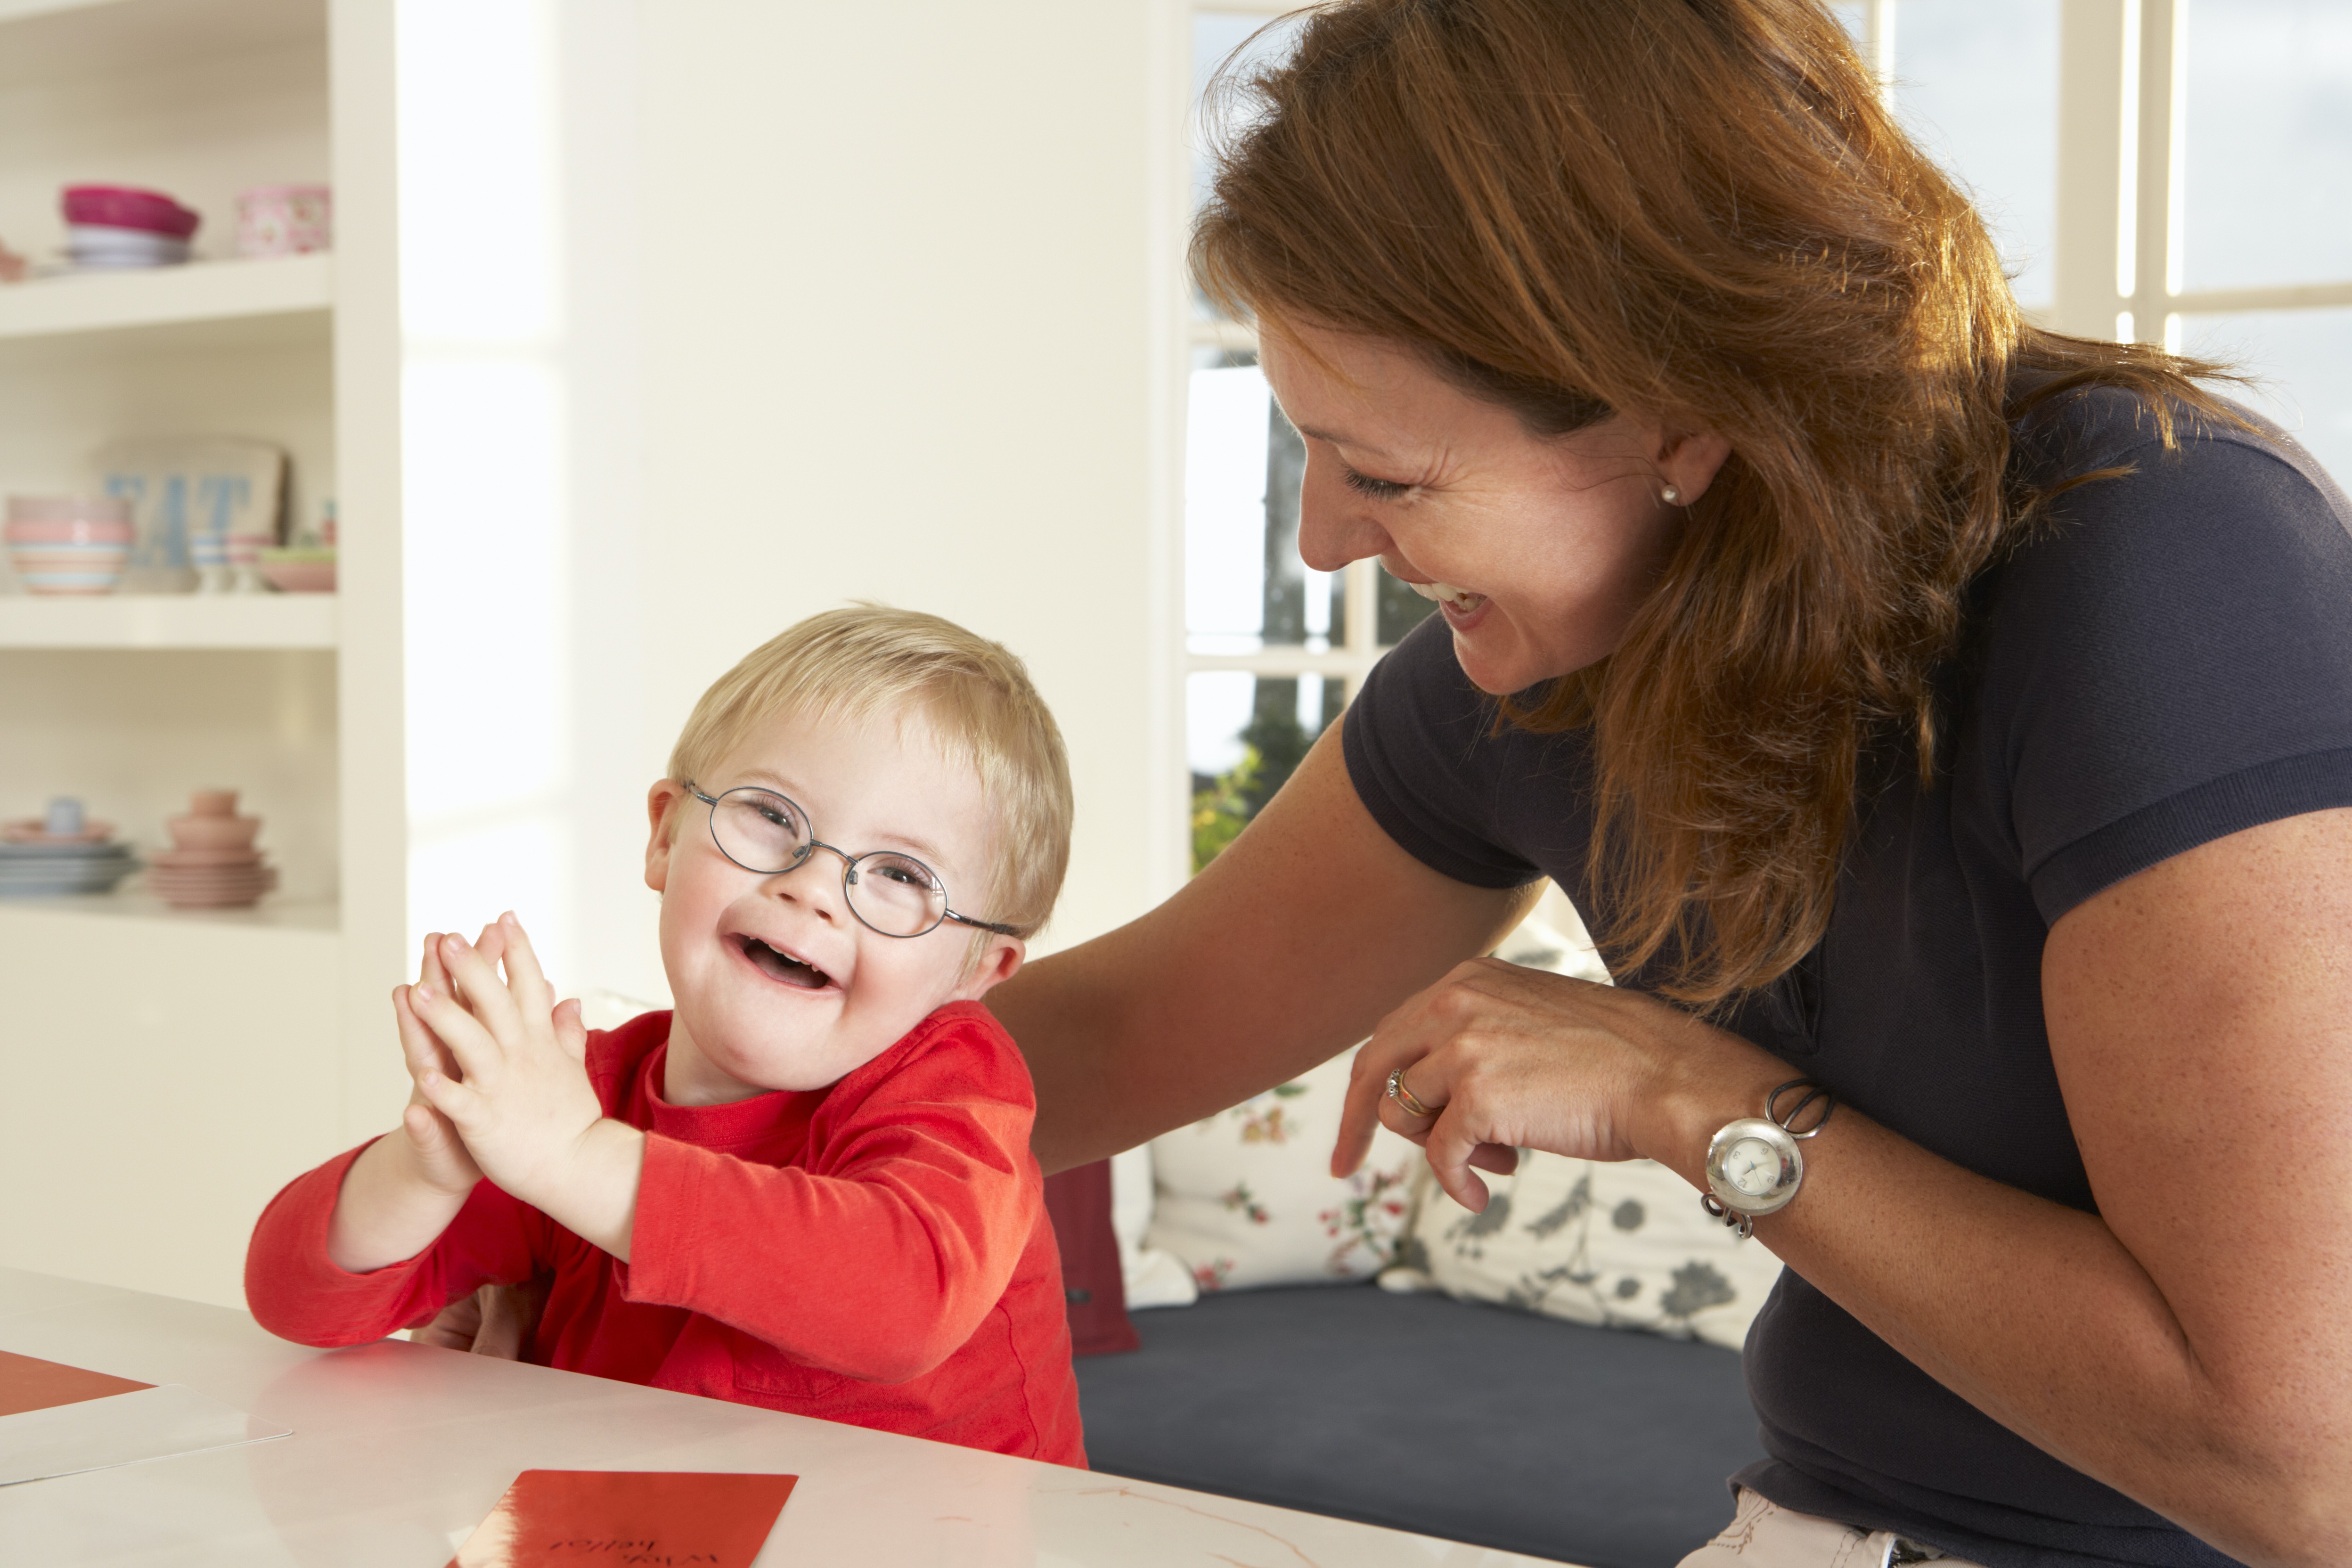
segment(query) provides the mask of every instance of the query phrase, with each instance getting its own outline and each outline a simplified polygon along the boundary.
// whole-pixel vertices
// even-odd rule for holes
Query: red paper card
[[[149,1388],[150,1384],[47,1361],[0,1351],[0,1416],[55,1407]]]
[[[672,1568],[748,1568],[764,1543],[798,1478],[770,1474],[530,1470],[521,1473],[447,1568],[557,1568],[574,1563],[643,1563]]]

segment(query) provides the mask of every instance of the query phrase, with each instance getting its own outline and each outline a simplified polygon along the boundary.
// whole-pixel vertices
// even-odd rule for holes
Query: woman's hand
[[[1508,1173],[1517,1147],[1605,1161],[1655,1157],[1690,1175],[1698,1169],[1704,1148],[1681,1149],[1691,1117],[1676,1113],[1686,1087],[1698,1088],[1709,1105],[1741,1098],[1740,1081],[1755,1080],[1754,1100],[1790,1073],[1759,1048],[1644,994],[1484,958],[1467,962],[1386,1016],[1356,1058],[1333,1162],[1335,1174],[1353,1173],[1370,1150],[1374,1120],[1423,1146],[1440,1187],[1466,1208],[1483,1211],[1489,1194],[1472,1166]],[[1417,1117],[1386,1092],[1390,1075],[1402,1068],[1406,1090],[1433,1113]]]

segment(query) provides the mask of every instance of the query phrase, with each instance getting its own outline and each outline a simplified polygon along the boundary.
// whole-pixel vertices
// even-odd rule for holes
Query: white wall
[[[409,396],[404,442],[411,931],[482,921],[511,904],[541,932],[562,985],[666,998],[642,884],[643,795],[699,690],[744,652],[802,616],[859,596],[938,612],[1005,642],[1026,658],[1069,737],[1080,810],[1072,876],[1048,943],[1076,941],[1137,914],[1160,887],[1181,804],[1171,787],[1166,529],[1154,390],[1172,383],[1166,309],[1176,299],[1162,213],[1173,123],[1171,8],[1160,0],[1022,0],[989,6],[887,0],[852,6],[717,0],[402,0],[403,295]],[[520,179],[538,181],[528,202],[499,201]]]
[[[664,752],[690,700],[737,656],[797,617],[856,596],[945,614],[1007,644],[1026,658],[1069,738],[1079,807],[1076,856],[1052,939],[1064,944],[1139,913],[1179,806],[1152,785],[1172,773],[1165,710],[1154,708],[1168,655],[1153,505],[1159,296],[1155,201],[1174,117],[1150,89],[1168,75],[1155,7],[1142,0],[1026,0],[992,5],[887,0],[856,5],[665,0],[643,7],[646,763]]]

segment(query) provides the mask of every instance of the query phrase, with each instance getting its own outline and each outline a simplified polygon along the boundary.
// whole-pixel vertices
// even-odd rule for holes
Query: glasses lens
[[[791,801],[761,789],[736,789],[722,795],[712,810],[712,832],[719,847],[737,865],[760,873],[776,873],[793,868],[806,854],[811,837],[806,821]]]
[[[920,935],[937,925],[946,914],[947,896],[937,878],[922,863],[899,854],[874,853],[858,860],[847,891],[857,915],[879,932],[900,936]]]

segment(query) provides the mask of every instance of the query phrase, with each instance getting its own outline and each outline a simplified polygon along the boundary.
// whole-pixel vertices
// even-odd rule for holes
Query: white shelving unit
[[[337,598],[333,595],[120,595],[95,597],[0,596],[0,649],[216,649],[332,650],[337,645]]]
[[[148,270],[58,275],[40,278],[0,291],[0,341],[74,333],[110,333],[174,325],[239,321],[247,318],[331,311],[333,302],[333,258],[320,254],[263,259],[227,260]]]
[[[393,0],[0,0],[0,242],[45,261],[62,246],[57,191],[68,182],[105,181],[164,189],[205,215],[192,264],[149,271],[47,276],[0,289],[0,492],[87,493],[98,448],[123,437],[225,434],[271,440],[289,453],[293,519],[307,523],[332,496],[344,529],[340,594],[47,597],[0,591],[0,817],[33,815],[48,796],[76,794],[142,851],[167,846],[163,823],[197,786],[240,789],[282,888],[252,910],[172,910],[132,881],[114,896],[0,901],[0,990],[11,1003],[0,1058],[26,1108],[0,1139],[0,1193],[44,1193],[42,1212],[0,1202],[0,1262],[236,1303],[243,1241],[261,1200],[289,1176],[344,1143],[352,1126],[382,1121],[380,1075],[353,1069],[353,1039],[378,1016],[404,944],[398,519],[399,353],[394,211]],[[340,238],[361,255],[236,258],[234,195],[254,184],[331,184]],[[126,1135],[106,1118],[127,1110],[145,1182],[81,1181]]]

